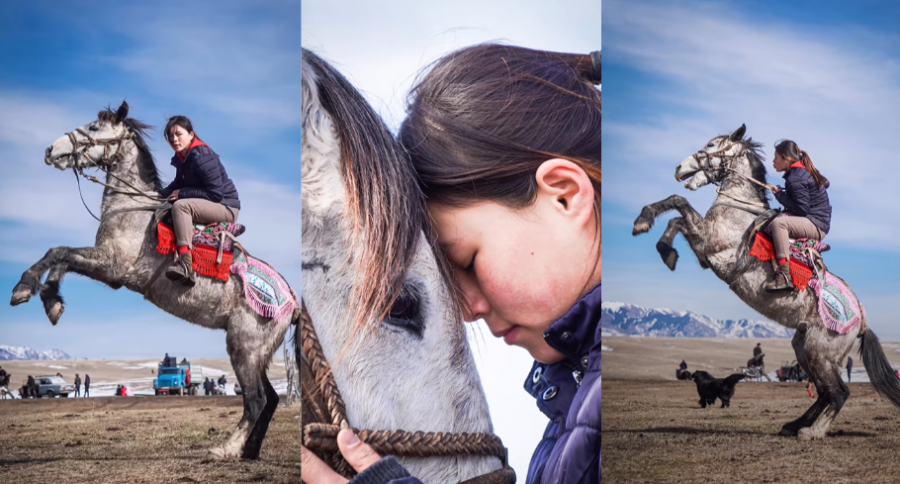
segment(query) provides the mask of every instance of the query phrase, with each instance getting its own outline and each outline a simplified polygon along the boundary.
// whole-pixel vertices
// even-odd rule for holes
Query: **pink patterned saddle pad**
[[[221,239],[224,251],[232,251],[233,242],[232,237],[236,237],[245,232],[246,227],[241,224],[224,222],[218,222],[206,225],[195,225],[193,234],[192,245],[204,245],[213,247],[218,249]],[[223,232],[231,234],[231,237],[221,235]]]
[[[865,311],[863,306],[845,283],[830,273],[825,272],[824,277],[813,277],[808,284],[816,293],[818,297],[818,310],[821,318],[826,327],[841,334],[845,334],[858,326],[865,317]]]

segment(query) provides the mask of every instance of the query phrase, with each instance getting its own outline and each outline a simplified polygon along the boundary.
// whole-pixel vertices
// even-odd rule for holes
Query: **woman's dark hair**
[[[781,140],[775,144],[775,151],[783,157],[790,161],[795,161],[799,160],[803,162],[804,167],[810,174],[819,188],[823,188],[828,184],[828,180],[818,172],[807,152],[800,150],[797,144],[790,140]]]
[[[551,158],[563,158],[578,164],[593,181],[598,217],[600,212],[601,174],[601,92],[592,84],[599,83],[599,52],[593,55],[563,54],[495,44],[481,44],[454,52],[437,61],[410,93],[407,117],[400,129],[399,138],[412,159],[423,190],[430,201],[451,206],[463,206],[483,200],[495,201],[513,208],[523,208],[534,202],[537,194],[536,172],[541,163]]]
[[[171,130],[174,126],[178,126],[183,128],[189,133],[194,132],[192,124],[189,118],[185,116],[181,115],[177,115],[169,118],[164,131],[164,136],[167,142],[171,143],[170,137],[171,135]],[[194,134],[196,138],[196,133],[194,133]]]
[[[410,92],[406,118],[400,128],[399,139],[412,161],[422,189],[429,202],[460,207],[483,201],[493,201],[515,209],[527,207],[535,202],[537,195],[536,171],[543,162],[552,158],[562,158],[577,164],[590,178],[594,191],[594,209],[599,249],[601,184],[601,93],[593,84],[600,84],[600,54],[564,54],[496,44],[480,44],[453,52],[435,62]]]

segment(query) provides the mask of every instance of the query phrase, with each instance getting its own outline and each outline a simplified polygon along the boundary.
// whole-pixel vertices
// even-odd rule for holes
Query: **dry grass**
[[[602,474],[604,483],[733,483],[756,482],[803,483],[900,483],[900,410],[877,395],[870,383],[850,383],[851,396],[830,428],[830,435],[824,440],[808,442],[778,435],[782,425],[799,417],[813,403],[805,391],[805,383],[766,383],[744,382],[738,384],[730,408],[700,408],[695,383],[688,381],[674,381],[674,370],[684,358],[692,371],[704,369],[720,377],[745,363],[757,341],[673,338],[604,338],[603,344],[613,350],[603,352]],[[793,359],[789,340],[760,340],[765,351],[768,371],[774,371],[781,359]],[[895,365],[900,363],[898,342],[883,342],[888,359]]]
[[[300,457],[299,407],[279,407],[270,426],[259,461],[213,461],[206,457],[207,449],[223,442],[242,414],[242,399],[233,397],[165,397],[109,398],[0,401],[0,482],[124,483],[181,483],[300,482]]]

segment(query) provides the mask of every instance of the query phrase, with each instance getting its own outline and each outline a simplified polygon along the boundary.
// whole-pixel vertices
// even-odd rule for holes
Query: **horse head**
[[[734,168],[733,164],[746,150],[743,139],[747,127],[743,125],[730,135],[712,138],[705,146],[692,155],[686,158],[676,167],[675,176],[676,180],[680,182],[685,181],[684,187],[693,191],[708,184],[721,182],[729,173]]]
[[[446,268],[433,250],[430,223],[411,163],[381,119],[343,75],[313,53],[304,50],[302,71],[302,297],[346,408],[346,418],[350,425],[359,429],[484,433],[492,431],[487,406]],[[500,468],[500,461],[490,456],[457,456],[400,459],[412,473],[427,482],[456,482]]]
[[[119,108],[115,111],[108,109],[99,112],[96,120],[79,127],[59,138],[46,149],[44,162],[48,165],[52,165],[61,170],[65,170],[73,167],[80,170],[91,167],[108,167],[116,162],[125,140],[133,138],[135,133],[130,123],[126,123],[129,108],[127,103],[123,101]]]

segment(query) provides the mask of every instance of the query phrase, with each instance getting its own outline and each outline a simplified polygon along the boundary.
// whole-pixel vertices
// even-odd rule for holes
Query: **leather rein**
[[[356,473],[339,452],[336,439],[338,432],[345,428],[351,428],[346,417],[345,406],[305,305],[301,301],[300,335],[302,352],[298,360],[301,367],[300,375],[302,412],[301,416],[303,444],[328,462],[335,471],[349,479]],[[490,433],[455,433],[394,430],[361,430],[353,429],[360,439],[381,455],[420,457],[471,455],[495,456],[501,460],[503,467],[499,470],[464,481],[460,484],[514,484],[516,472],[508,465],[507,451],[499,437]]]
[[[77,128],[75,131],[65,133],[72,145],[72,151],[67,155],[73,157],[73,171],[78,187],[81,200],[88,213],[99,222],[100,220],[90,209],[84,200],[80,184],[79,176],[110,189],[116,193],[124,194],[133,198],[138,197],[145,197],[157,202],[163,201],[162,197],[140,190],[127,181],[110,172],[111,168],[118,162],[124,141],[134,139],[135,133],[130,130],[121,136],[115,138],[95,139],[81,128]],[[94,176],[90,176],[84,173],[84,167],[79,165],[79,161],[83,158],[110,176],[134,191],[129,192],[115,186],[102,182]],[[165,208],[165,204],[145,207],[115,210],[109,214],[135,211],[154,211]],[[88,149],[93,146],[104,146],[103,154],[99,160],[92,159],[87,155]],[[85,137],[83,141],[76,137],[75,132]],[[111,147],[114,143],[116,146],[115,151],[111,153]],[[86,148],[79,152],[80,147]]]

